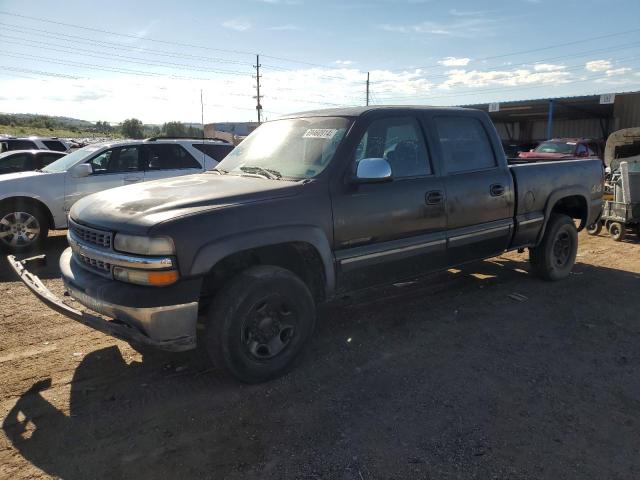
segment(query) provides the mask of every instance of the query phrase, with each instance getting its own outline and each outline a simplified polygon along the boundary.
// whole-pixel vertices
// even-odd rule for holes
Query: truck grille
[[[95,259],[86,256],[81,254],[74,254],[77,259],[81,261],[83,265],[88,267],[91,269],[103,274],[106,273],[111,274],[111,264]]]
[[[95,229],[80,225],[69,219],[69,226],[74,235],[77,239],[89,244],[103,248],[110,249],[112,242],[112,233]]]

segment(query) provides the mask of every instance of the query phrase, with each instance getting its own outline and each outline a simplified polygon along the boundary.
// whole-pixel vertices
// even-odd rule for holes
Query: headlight
[[[114,245],[115,250],[123,252],[144,255],[171,255],[175,253],[175,248],[171,238],[165,237],[149,237],[121,234],[115,234]]]
[[[118,267],[113,267],[113,275],[115,279],[125,282],[139,285],[158,286],[166,286],[175,283],[179,277],[177,270],[163,270],[159,271],[141,270]]]

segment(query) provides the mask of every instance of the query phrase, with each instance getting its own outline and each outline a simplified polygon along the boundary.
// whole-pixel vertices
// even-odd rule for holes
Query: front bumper
[[[28,271],[24,265],[30,260],[20,261],[11,255],[7,257],[9,263],[26,286],[44,303],[54,310],[74,320],[107,334],[131,343],[146,345],[169,351],[182,351],[194,349],[196,345],[196,328],[198,309],[198,300],[185,301],[184,287],[173,288],[169,291],[165,288],[155,288],[151,291],[152,296],[141,294],[149,289],[107,279],[90,273],[73,262],[71,248],[64,251],[60,259],[60,267],[64,284],[71,297],[89,309],[112,319],[111,321],[86,311],[81,311],[67,305],[46,288],[39,278]],[[160,300],[165,300],[169,305],[152,305]],[[123,299],[115,303],[113,299]]]

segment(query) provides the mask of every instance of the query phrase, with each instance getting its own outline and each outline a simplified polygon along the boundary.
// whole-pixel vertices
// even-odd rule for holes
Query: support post
[[[553,121],[554,107],[554,103],[553,99],[549,100],[548,112],[547,135],[547,140],[552,138],[553,134]]]

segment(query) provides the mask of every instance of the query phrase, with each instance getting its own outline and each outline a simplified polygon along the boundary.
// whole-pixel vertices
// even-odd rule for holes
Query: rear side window
[[[8,145],[8,150],[19,150],[38,149],[38,146],[34,142],[27,140],[21,140],[15,139],[17,140],[5,140]]]
[[[61,142],[60,141],[50,140],[43,140],[43,142],[50,150],[63,152],[67,150],[66,146]]]
[[[176,144],[158,144],[156,145],[147,145],[147,170],[154,170],[196,169],[202,169],[201,165],[181,146]]]
[[[233,150],[234,146],[230,145],[225,145],[201,143],[195,143],[191,145],[198,150],[204,153],[215,160],[219,162],[223,160],[227,155],[229,153]]]
[[[448,173],[456,173],[480,170],[496,167],[496,160],[488,136],[481,122],[477,118],[464,116],[443,116],[434,118],[437,132],[440,142],[445,167]]]
[[[36,168],[34,162],[34,155],[27,153],[17,153],[4,158],[0,160],[0,174],[32,170]]]

